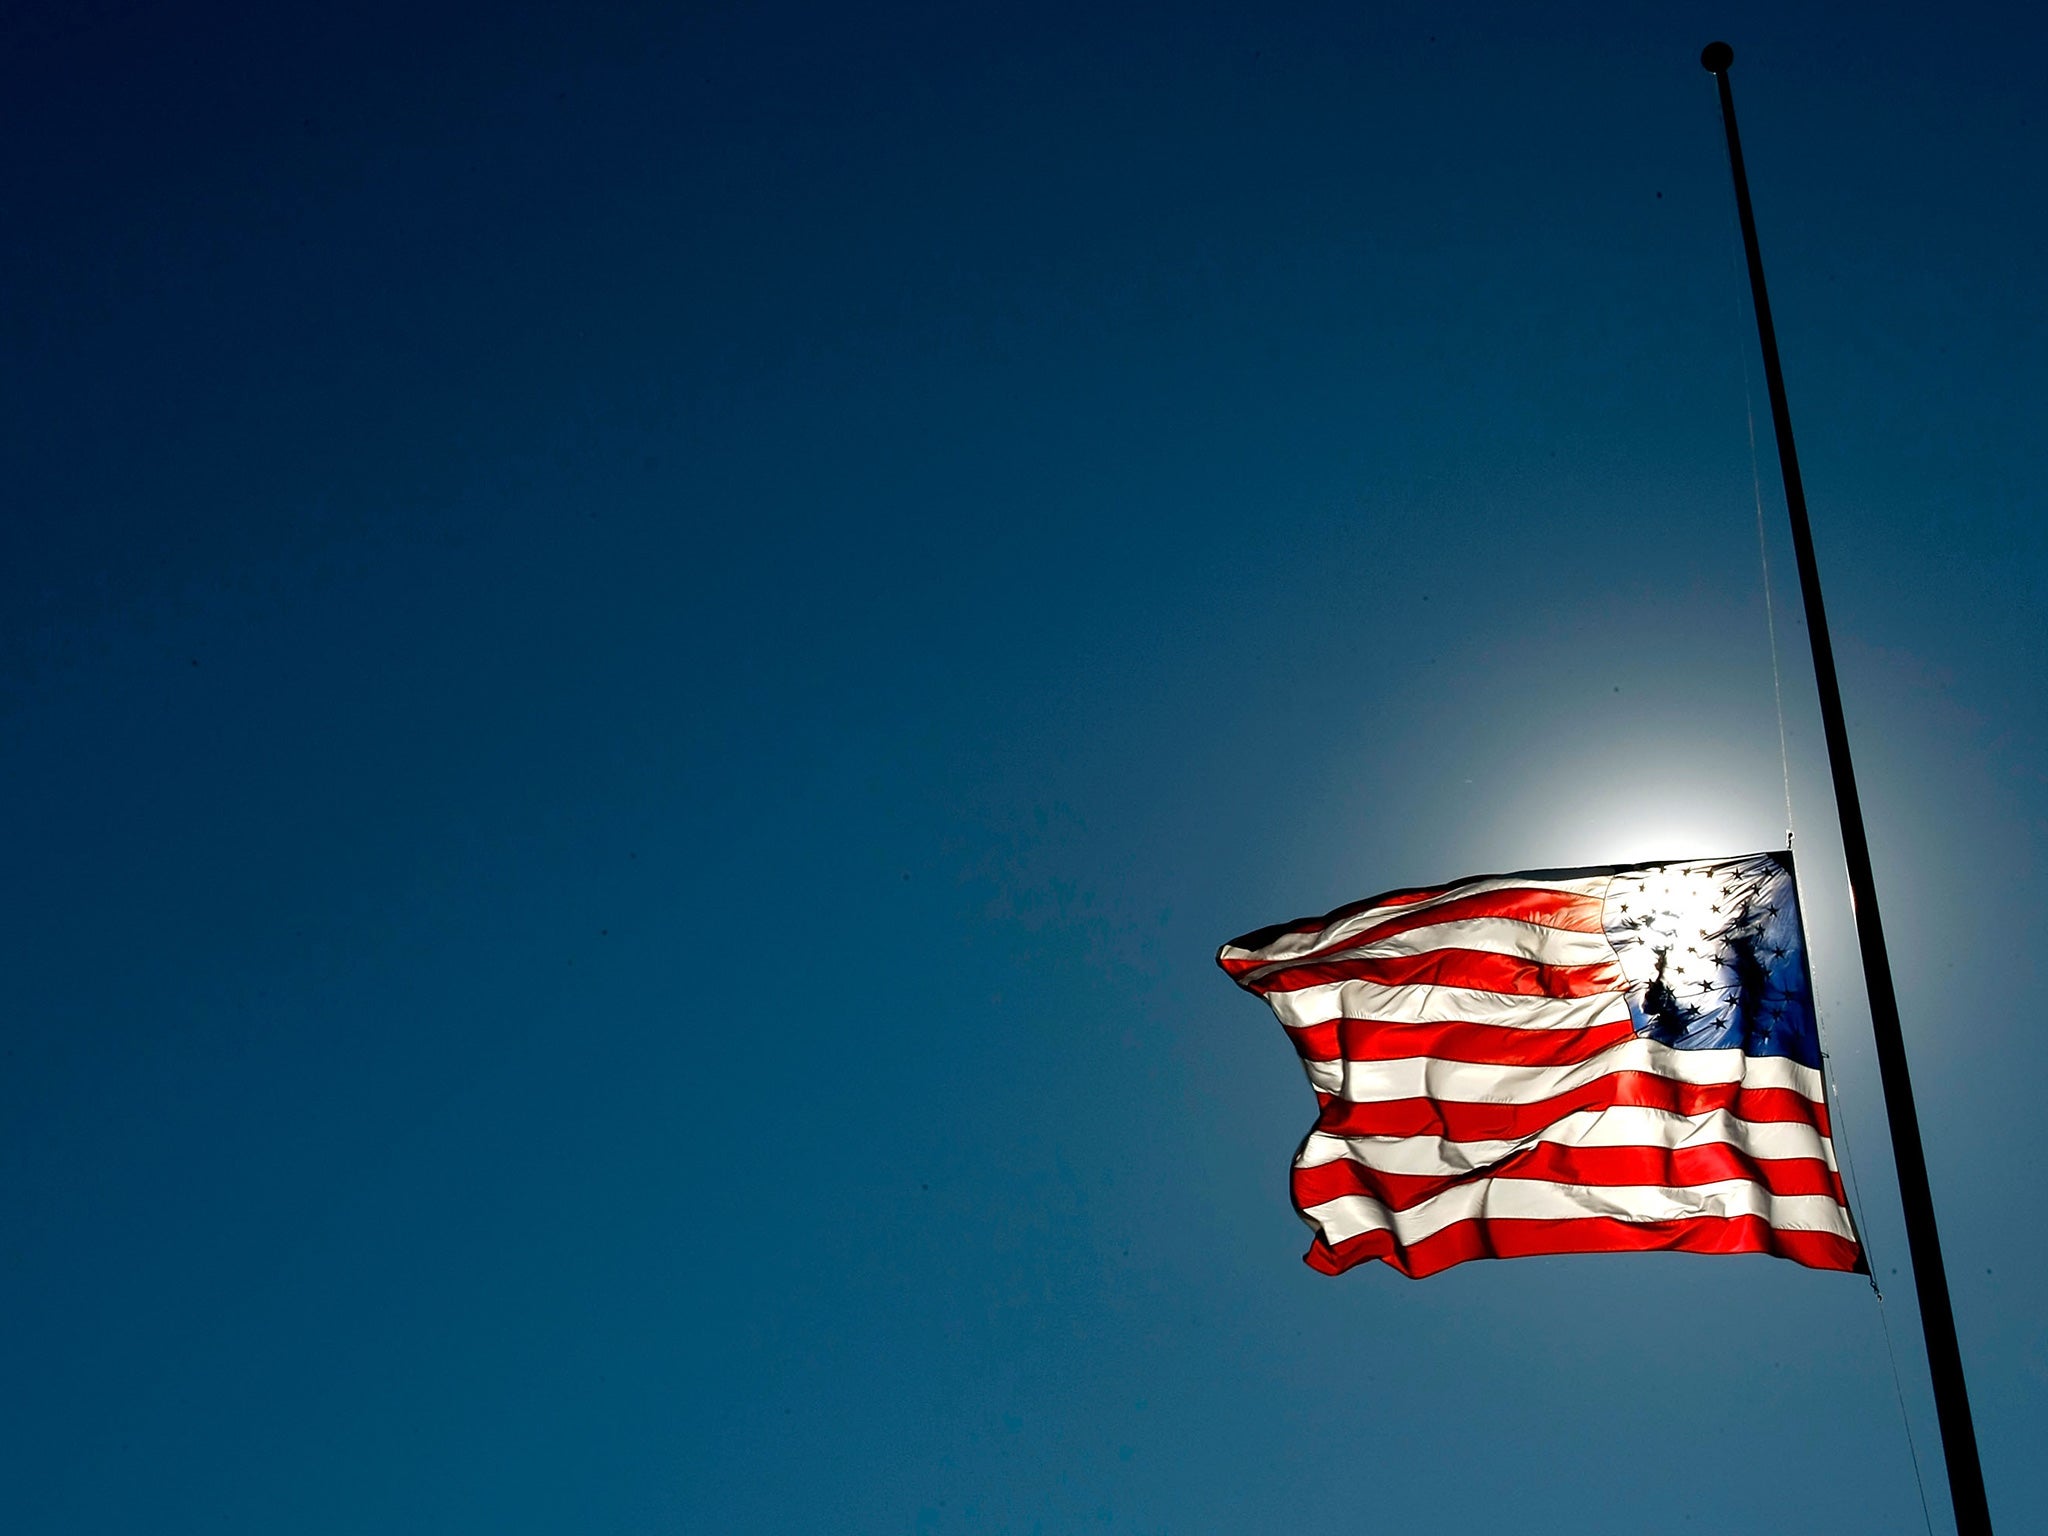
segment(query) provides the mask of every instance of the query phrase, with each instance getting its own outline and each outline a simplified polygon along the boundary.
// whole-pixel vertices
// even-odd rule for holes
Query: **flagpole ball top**
[[[1726,72],[1732,63],[1734,56],[1732,48],[1725,42],[1717,40],[1709,43],[1702,51],[1700,58],[1702,67],[1710,73],[1718,75]]]

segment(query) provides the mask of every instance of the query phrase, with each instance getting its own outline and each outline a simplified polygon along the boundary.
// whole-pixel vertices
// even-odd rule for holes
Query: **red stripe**
[[[1568,1065],[1590,1059],[1601,1050],[1630,1039],[1636,1033],[1630,1020],[1578,1029],[1531,1029],[1468,1023],[1402,1023],[1345,1019],[1287,1031],[1302,1058],[1311,1061],[1374,1061],[1429,1057],[1479,1064],[1530,1066]]]
[[[1739,1084],[1688,1084],[1647,1072],[1625,1070],[1605,1075],[1553,1098],[1521,1104],[1475,1103],[1417,1098],[1361,1103],[1333,1097],[1324,1104],[1316,1128],[1337,1135],[1436,1136],[1455,1141],[1510,1139],[1533,1136],[1569,1113],[1620,1106],[1657,1109],[1693,1116],[1724,1109],[1750,1121],[1805,1123],[1831,1135],[1824,1105],[1786,1087],[1746,1088]]]
[[[1387,893],[1345,905],[1319,917],[1299,919],[1262,928],[1231,941],[1223,947],[1247,950],[1263,950],[1287,937],[1316,933],[1359,913],[1383,907],[1402,906],[1433,899],[1444,894],[1450,887]],[[1226,959],[1219,953],[1219,963],[1227,969],[1235,962]]]
[[[1345,1159],[1292,1171],[1294,1203],[1302,1209],[1344,1196],[1367,1195],[1393,1211],[1405,1210],[1452,1187],[1490,1177],[1593,1186],[1646,1186],[1685,1187],[1728,1180],[1751,1180],[1776,1195],[1826,1195],[1846,1207],[1847,1201],[1839,1176],[1818,1158],[1758,1159],[1725,1142],[1672,1149],[1652,1147],[1591,1147],[1538,1143],[1476,1172],[1433,1175],[1387,1173]]]
[[[1387,985],[1417,984],[1466,988],[1530,997],[1575,998],[1620,991],[1625,983],[1618,962],[1606,961],[1588,965],[1545,965],[1515,956],[1446,947],[1419,955],[1328,961],[1292,966],[1240,983],[1259,995],[1357,979]]]
[[[1546,1220],[1483,1217],[1453,1225],[1402,1249],[1385,1230],[1362,1234],[1331,1246],[1318,1234],[1304,1260],[1310,1267],[1333,1275],[1372,1259],[1381,1259],[1410,1278],[1421,1279],[1468,1260],[1602,1252],[1680,1251],[1718,1254],[1759,1253],[1785,1258],[1815,1269],[1868,1273],[1858,1244],[1830,1233],[1773,1229],[1759,1216],[1702,1217],[1672,1222],[1637,1223],[1604,1217]]]
[[[1317,957],[1437,924],[1476,918],[1504,918],[1565,931],[1597,933],[1604,929],[1604,903],[1602,898],[1555,890],[1503,889],[1452,899],[1423,911],[1399,913],[1334,941],[1320,949],[1286,958],[1289,964],[1301,964]],[[1235,978],[1276,962],[1272,956],[1225,957],[1219,954],[1219,964]],[[1315,927],[1289,930],[1280,937],[1296,937],[1322,931],[1342,920],[1335,913]],[[1240,939],[1236,947],[1254,947]]]
[[[1597,933],[1604,931],[1604,898],[1559,890],[1508,888],[1450,899],[1423,911],[1403,913],[1373,924],[1342,942],[1353,943],[1389,936],[1438,923],[1473,918],[1500,918],[1523,921],[1560,930]]]

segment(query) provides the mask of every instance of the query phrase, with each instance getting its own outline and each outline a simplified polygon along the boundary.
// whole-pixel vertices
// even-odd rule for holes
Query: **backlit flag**
[[[1305,1262],[1329,1274],[1378,1258],[1416,1279],[1470,1259],[1604,1251],[1762,1252],[1826,1270],[1865,1270],[1833,1151],[1813,1002],[1789,852],[1724,860],[1484,876],[1437,888],[1391,892],[1317,918],[1261,930],[1222,947],[1217,960],[1236,982],[1269,1002],[1302,1058],[1321,1110],[1292,1167],[1293,1202],[1315,1235]]]

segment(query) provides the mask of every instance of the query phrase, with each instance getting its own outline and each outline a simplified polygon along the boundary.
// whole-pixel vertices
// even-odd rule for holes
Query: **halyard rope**
[[[1788,850],[1792,843],[1793,807],[1780,661],[1756,435],[1754,400],[1745,341],[1738,340],[1737,352],[1742,372],[1753,497],[1773,679],[1773,690],[1780,751]],[[1904,1396],[1902,1380],[1884,1298],[1876,1277],[1878,1265],[1872,1256],[1866,1224],[1857,1221],[1857,1234],[1870,1270],[1870,1286],[1875,1299],[1925,1527],[1931,1536],[1933,1528],[1916,1440]],[[1825,1029],[1821,1027],[1823,1063],[1831,1105],[1831,1129],[1841,1146],[1841,1162],[1848,1176],[1853,1211],[1864,1209],[1845,1117],[1840,1114],[1841,1094],[1831,1054],[1825,1048]],[[1736,296],[1738,338],[1749,332],[1742,322],[1752,320],[1735,250],[1741,239],[1738,226],[1735,243],[1729,247],[1731,280]],[[1814,1003],[1817,1028],[1821,1025],[1817,988]]]

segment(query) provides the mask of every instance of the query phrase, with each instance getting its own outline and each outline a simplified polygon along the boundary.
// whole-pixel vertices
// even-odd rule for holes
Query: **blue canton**
[[[1604,925],[1627,980],[1627,1001],[1637,1033],[1682,1050],[1737,1048],[1752,1056],[1783,1055],[1815,1069],[1820,1065],[1819,1041],[1790,854],[1771,853],[1735,860],[1634,868],[1615,875],[1606,895]]]

